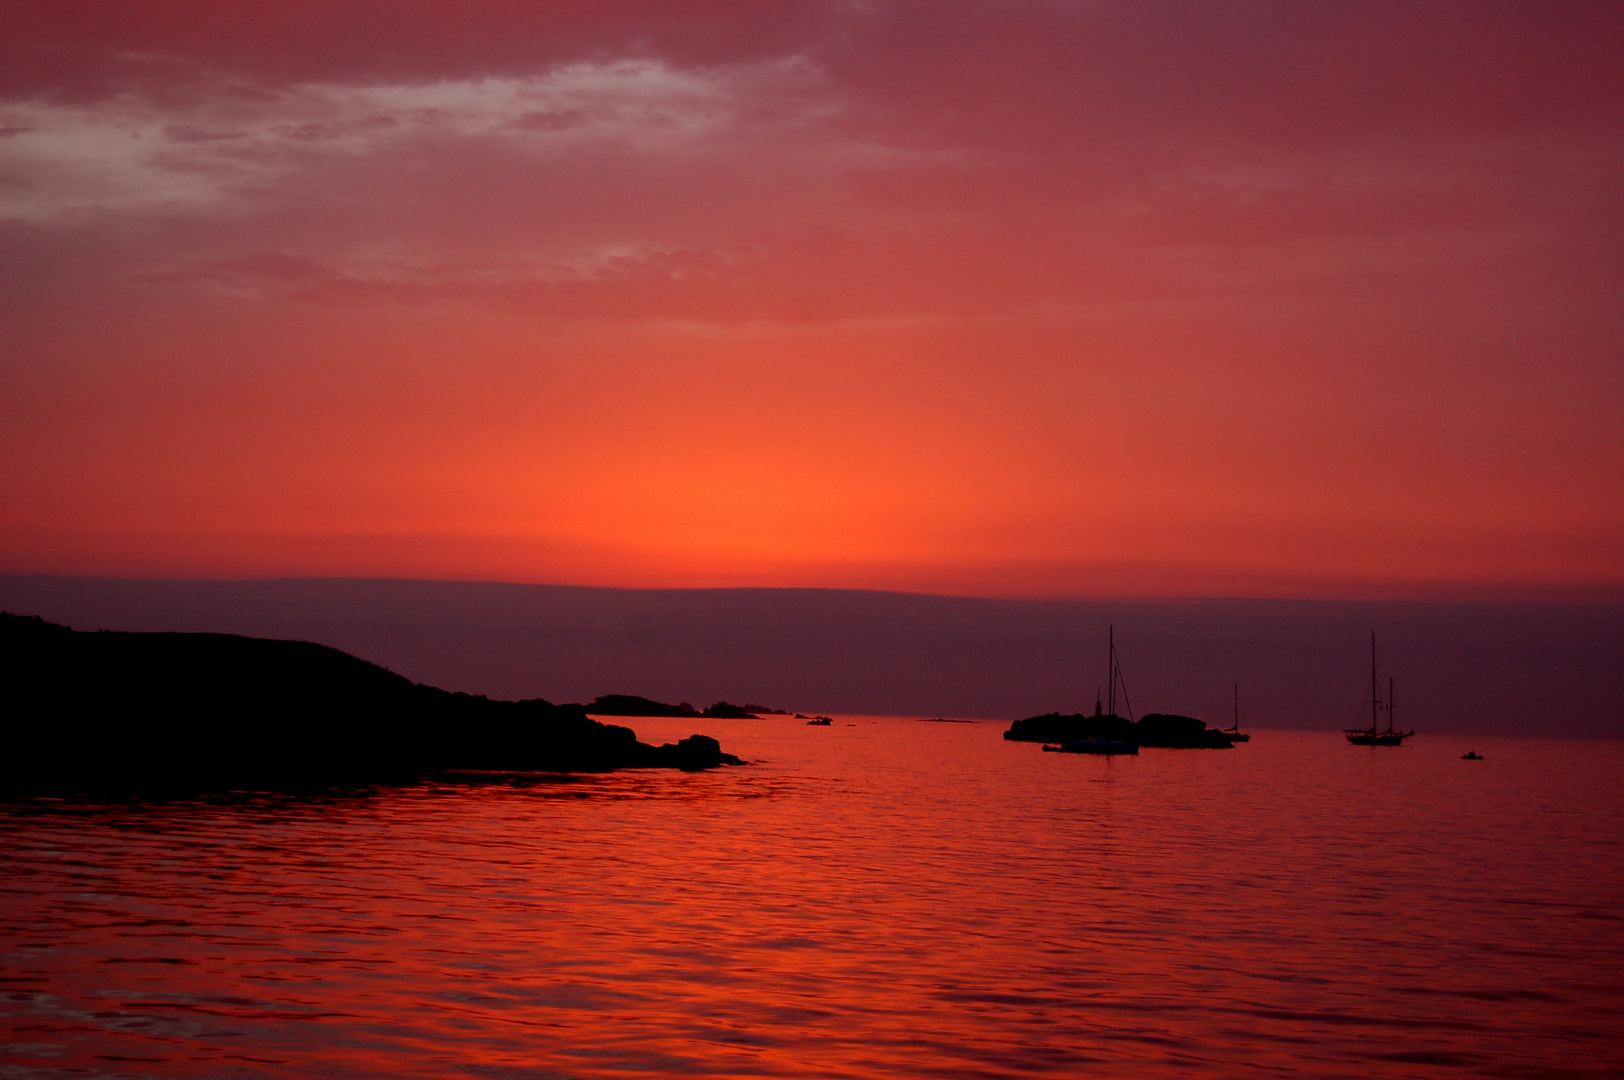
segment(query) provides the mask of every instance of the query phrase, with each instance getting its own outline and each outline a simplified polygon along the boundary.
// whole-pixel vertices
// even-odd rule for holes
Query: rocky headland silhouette
[[[709,718],[738,719],[759,719],[759,715],[754,710],[753,706],[730,704],[724,700],[707,707],[702,715]]]
[[[597,696],[594,701],[584,706],[586,712],[593,715],[611,716],[682,717],[700,717],[704,714],[687,702],[674,705],[633,695],[613,694]]]
[[[0,613],[0,790],[15,792],[111,792],[287,790],[408,781],[455,771],[599,772],[631,767],[698,769],[742,762],[705,735],[659,746],[642,743],[631,729],[592,720],[582,705],[556,705],[543,700],[499,701],[423,685],[336,649],[312,643],[207,633],[80,632],[36,618]]]
[[[758,719],[765,715],[789,716],[788,711],[755,704],[734,705],[724,700],[715,703],[702,710],[696,709],[687,702],[674,705],[633,695],[614,694],[600,696],[584,708],[589,714],[611,716],[665,716],[743,719]]]
[[[1003,736],[1005,740],[1051,743],[1062,743],[1092,738],[1114,740],[1142,747],[1230,749],[1232,745],[1228,737],[1195,718],[1173,714],[1148,713],[1134,721],[1111,713],[1090,715],[1050,713],[1014,721]]]

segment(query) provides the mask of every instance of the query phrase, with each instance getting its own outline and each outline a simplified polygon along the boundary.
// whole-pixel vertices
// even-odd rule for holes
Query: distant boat
[[[808,726],[832,726],[832,718],[820,716],[807,721]]]
[[[1115,647],[1113,626],[1108,628],[1107,683],[1098,689],[1093,715],[1049,713],[1013,721],[1003,736],[1004,740],[1047,744],[1046,750],[1079,753],[1137,753],[1137,747],[1200,749],[1232,749],[1231,733],[1207,725],[1200,719],[1176,714],[1148,713],[1135,719]],[[1118,715],[1117,707],[1119,699],[1128,716]]]
[[[1479,760],[1483,760],[1483,756],[1478,754],[1474,751],[1469,751],[1461,756],[1461,760],[1470,760],[1474,761]]]
[[[1086,738],[1061,743],[1057,745],[1046,744],[1041,748],[1047,752],[1058,752],[1101,755],[1117,755],[1121,754],[1138,755],[1140,749],[1136,744],[1104,738]]]
[[[1385,704],[1379,697],[1377,674],[1375,636],[1373,631],[1371,639],[1371,726],[1367,729],[1344,729],[1345,735],[1350,744],[1364,746],[1397,746],[1403,744],[1403,740],[1414,735],[1414,731],[1398,731],[1394,725],[1394,681],[1389,679],[1389,696]],[[1384,707],[1388,714],[1388,724],[1384,732],[1378,728],[1378,714]]]
[[[1233,724],[1230,729],[1219,729],[1232,744],[1249,742],[1250,734],[1239,732],[1238,721],[1238,684],[1234,684],[1234,703]]]
[[[1045,751],[1097,755],[1139,755],[1138,743],[1098,736],[1089,736],[1078,739],[1067,739],[1053,745],[1047,743],[1041,748]],[[1132,729],[1132,711],[1114,645],[1114,624],[1108,628],[1108,677],[1109,687],[1103,714],[1101,702],[1097,698],[1094,716],[1097,722],[1107,717],[1120,724],[1122,720],[1116,715],[1117,689],[1121,686],[1123,703],[1129,714],[1128,729]]]

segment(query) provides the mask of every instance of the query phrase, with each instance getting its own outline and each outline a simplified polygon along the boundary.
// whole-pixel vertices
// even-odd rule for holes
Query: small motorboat
[[[1118,755],[1122,754],[1135,755],[1139,754],[1139,747],[1135,744],[1117,740],[1101,738],[1086,738],[1064,742],[1058,745],[1045,744],[1042,749],[1046,752],[1058,752],[1101,755]]]
[[[1474,751],[1469,751],[1461,756],[1461,760],[1469,760],[1473,761],[1480,760],[1484,760],[1483,756],[1478,754]]]
[[[832,726],[832,718],[824,716],[819,716],[806,722],[808,726]]]

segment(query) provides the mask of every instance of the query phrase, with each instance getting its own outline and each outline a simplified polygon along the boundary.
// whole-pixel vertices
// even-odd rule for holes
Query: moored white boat
[[[1066,742],[1056,745],[1045,744],[1042,749],[1047,752],[1060,752],[1101,755],[1138,754],[1140,749],[1136,744],[1104,738],[1086,738]]]

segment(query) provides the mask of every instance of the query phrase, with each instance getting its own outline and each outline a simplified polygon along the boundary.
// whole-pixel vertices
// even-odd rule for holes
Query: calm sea
[[[790,721],[632,721],[656,742],[704,729],[757,764],[695,775],[648,771],[579,779],[417,787],[326,799],[251,798],[154,805],[0,804],[0,1076],[23,1077],[1181,1076],[1621,1076],[1624,1066],[1624,744],[1419,736],[1403,749],[1353,748],[1331,734],[1263,731],[1234,752],[1146,750],[1137,758],[1091,759],[1001,741],[1002,726],[846,716],[827,729]]]

